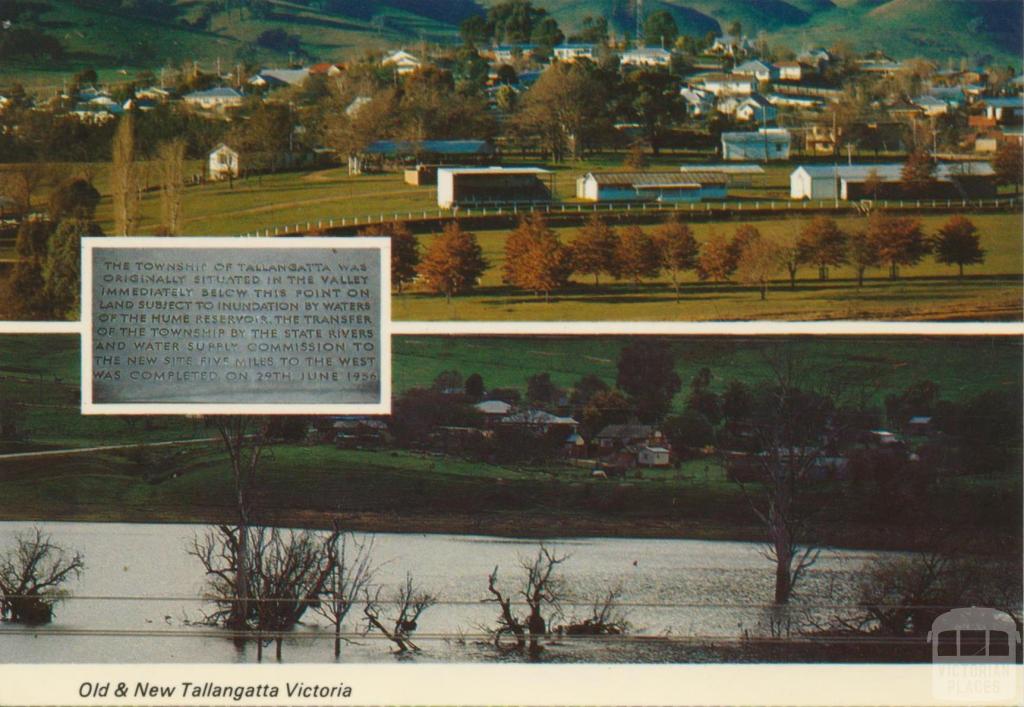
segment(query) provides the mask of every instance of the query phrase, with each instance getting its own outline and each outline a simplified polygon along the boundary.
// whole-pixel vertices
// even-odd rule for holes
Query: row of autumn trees
[[[754,225],[739,225],[731,239],[715,233],[704,244],[697,240],[692,228],[676,215],[650,232],[636,225],[615,228],[596,213],[583,225],[575,239],[565,244],[540,212],[525,216],[506,239],[502,278],[506,284],[545,296],[566,286],[574,274],[593,277],[597,286],[602,276],[630,281],[639,287],[643,280],[669,275],[678,301],[682,276],[692,270],[701,281],[725,282],[735,277],[742,283],[757,285],[764,299],[771,281],[786,274],[793,288],[800,267],[815,267],[821,280],[828,279],[830,268],[847,265],[856,270],[858,286],[862,286],[867,268],[886,266],[892,279],[899,277],[901,267],[916,265],[931,252],[939,263],[958,266],[961,277],[965,266],[984,261],[978,230],[968,217],[954,215],[932,235],[926,234],[919,219],[876,211],[868,217],[864,228],[848,233],[834,220],[823,215],[806,222],[793,243],[782,243],[762,234]],[[421,252],[420,243],[404,224],[397,222],[371,227],[363,235],[383,235],[392,238],[392,281],[400,293],[406,284],[418,281],[426,289],[450,297],[472,291],[489,265],[475,236],[453,221]]]

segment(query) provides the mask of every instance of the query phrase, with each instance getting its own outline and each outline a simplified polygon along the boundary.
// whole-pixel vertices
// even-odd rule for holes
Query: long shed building
[[[691,202],[725,198],[727,178],[723,173],[712,171],[683,171],[677,172],[630,172],[588,173],[577,181],[577,198],[597,202],[629,201]]]

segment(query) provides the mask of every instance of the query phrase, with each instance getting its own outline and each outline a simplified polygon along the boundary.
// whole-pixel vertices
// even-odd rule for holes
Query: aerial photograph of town
[[[139,664],[453,666],[924,665],[950,659],[1021,663],[1024,532],[1024,3],[1012,0],[0,0],[0,667]],[[287,260],[299,248],[332,249],[332,267],[351,268],[345,246],[380,249],[359,274],[312,276],[328,259]],[[150,379],[181,404],[172,410],[104,409],[105,400],[152,404]],[[312,394],[298,396],[300,352],[324,352]],[[249,376],[274,376],[274,392],[243,399],[238,391]],[[370,414],[301,409],[308,400],[340,405],[374,402]],[[252,260],[215,260],[202,237],[216,237]],[[180,704],[240,703],[227,686]],[[365,401],[333,381],[351,380],[359,360]],[[964,607],[985,608],[992,621],[955,623]],[[94,276],[101,261],[123,286],[106,291]],[[191,283],[217,283],[218,314]],[[109,704],[154,704],[144,688]],[[108,704],[84,682],[77,704]],[[111,371],[124,357],[133,385]]]
[[[708,0],[567,2],[382,0],[378,2],[241,0],[230,2],[6,0],[0,8],[0,318],[23,320],[74,320],[75,241],[86,235],[390,235],[394,240],[394,317],[398,320],[717,320],[768,319],[1021,320],[1021,299],[1022,9],[1017,0]]]

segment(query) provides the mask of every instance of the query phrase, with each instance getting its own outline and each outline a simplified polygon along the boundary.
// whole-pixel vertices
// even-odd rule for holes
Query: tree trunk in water
[[[790,560],[788,552],[784,552],[779,554],[777,559],[774,603],[778,605],[787,604],[789,600],[791,591]]]

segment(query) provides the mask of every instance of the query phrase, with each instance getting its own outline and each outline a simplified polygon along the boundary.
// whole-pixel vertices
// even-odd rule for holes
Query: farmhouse
[[[683,87],[680,92],[681,97],[686,105],[687,114],[691,117],[700,117],[715,109],[715,96],[709,92],[698,88]]]
[[[722,159],[726,161],[751,161],[788,160],[790,155],[791,134],[788,130],[779,128],[762,128],[756,131],[746,132],[724,132],[721,137],[722,143]]]
[[[803,65],[796,61],[782,61],[777,64],[779,75],[779,79],[783,81],[791,81],[798,82],[802,80],[803,76]]]
[[[552,173],[546,169],[531,167],[493,167],[447,167],[437,169],[437,203],[442,208],[453,208],[466,205],[505,203],[550,202],[552,190]]]
[[[208,177],[212,180],[220,180],[238,177],[241,171],[240,153],[223,143],[219,143],[208,155],[208,163],[207,167]]]
[[[635,172],[589,173],[577,181],[577,198],[598,202],[621,201],[696,202],[712,199],[724,199],[726,195],[726,178],[721,172]]]
[[[873,181],[880,185],[880,196],[896,196],[902,179],[902,163],[889,163],[885,164],[842,165],[802,165],[793,171],[790,178],[792,199],[833,199],[837,197],[843,200],[855,199],[875,195],[867,194],[865,185]],[[938,164],[935,174],[937,185],[935,196],[945,198],[974,198],[994,194],[993,171],[990,164],[983,162],[954,162]]]
[[[216,111],[223,111],[229,108],[240,107],[244,102],[243,94],[231,87],[217,87],[210,89],[188,93],[183,96],[182,100],[189,105],[203,110]]]

